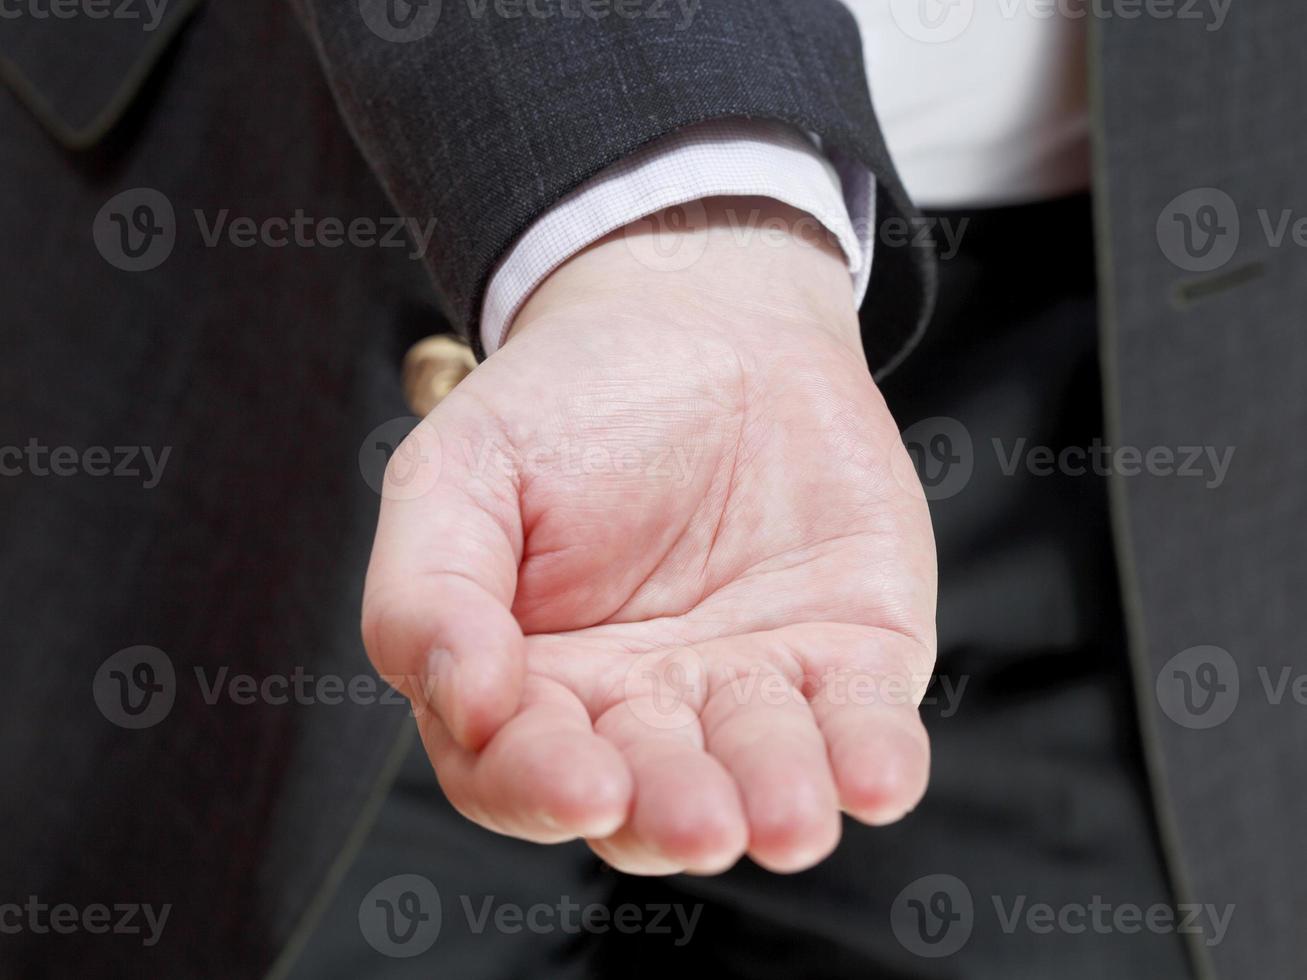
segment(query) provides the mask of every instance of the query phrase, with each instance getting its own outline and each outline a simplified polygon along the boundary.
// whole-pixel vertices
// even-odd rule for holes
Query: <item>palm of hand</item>
[[[446,794],[465,815],[494,830],[541,842],[581,837],[617,868],[638,873],[722,870],[746,852],[767,868],[796,871],[823,858],[838,842],[841,809],[869,823],[890,822],[913,806],[925,788],[929,748],[915,708],[933,663],[935,571],[928,513],[896,428],[859,358],[830,336],[787,340],[785,331],[643,323],[628,315],[623,322],[571,320],[565,345],[551,339],[547,325],[521,337],[471,376],[421,427],[440,468],[433,490],[409,500],[386,500],[370,580],[369,648],[389,677],[408,674],[403,662],[439,646],[433,665],[436,711],[419,714],[421,731]],[[419,599],[446,609],[434,622],[417,609]]]

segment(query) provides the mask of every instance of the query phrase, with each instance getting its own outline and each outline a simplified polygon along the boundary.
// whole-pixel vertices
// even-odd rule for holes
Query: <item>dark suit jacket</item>
[[[796,124],[875,172],[880,223],[914,217],[885,148],[868,95],[856,25],[838,0],[706,0],[688,28],[654,18],[583,21],[474,16],[463,2],[386,11],[386,0],[296,0],[296,8],[239,0],[205,6],[177,0],[152,31],[126,19],[17,20],[5,23],[0,68],[16,97],[0,100],[4,305],[0,445],[171,449],[159,482],[92,475],[22,475],[0,481],[1,597],[7,649],[0,784],[8,788],[0,883],[48,902],[171,904],[167,932],[147,955],[173,975],[247,975],[265,970],[308,927],[386,786],[407,726],[403,707],[314,696],[282,705],[212,693],[230,676],[369,677],[357,638],[357,604],[377,501],[366,477],[402,406],[396,367],[409,342],[449,324],[467,330],[495,262],[531,220],[577,184],[642,145],[693,121],[743,114]],[[1307,24],[1291,0],[1239,4],[1222,25],[1144,17],[1095,20],[1092,54],[1108,438],[1123,446],[1235,445],[1238,459],[1218,494],[1191,480],[1114,477],[1116,521],[1145,736],[1178,896],[1238,908],[1238,925],[1218,949],[1194,949],[1199,966],[1228,978],[1299,975],[1307,963],[1307,850],[1299,830],[1306,809],[1307,709],[1263,696],[1257,668],[1300,664],[1307,459],[1296,443],[1307,418],[1307,342],[1300,322],[1307,294],[1307,251],[1259,233],[1256,209],[1307,211],[1307,112],[1301,64]],[[880,242],[867,303],[870,366],[883,374],[904,357],[931,317],[935,258],[924,248]],[[362,245],[243,248],[205,238],[226,217],[379,220],[399,214],[435,228],[429,253]],[[1159,245],[1158,218],[1181,191],[1210,186],[1229,193],[1245,220],[1233,257],[1212,272],[1187,273]],[[1175,722],[1154,694],[1174,655],[1199,644],[1228,650],[1244,694],[1225,723],[1209,730]],[[82,931],[51,945],[29,931],[4,940],[4,972],[63,974],[93,961],[107,975],[136,970],[143,951]],[[167,690],[172,706],[139,729],[112,699],[140,680]],[[162,652],[146,676],[109,657],[142,643]]]

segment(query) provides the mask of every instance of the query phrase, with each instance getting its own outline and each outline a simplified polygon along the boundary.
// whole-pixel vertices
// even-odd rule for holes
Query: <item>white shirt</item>
[[[1085,7],[1038,0],[846,0],[860,27],[873,103],[890,152],[910,197],[920,207],[952,208],[996,205],[1049,198],[1088,187],[1091,168],[1085,74]],[[481,337],[487,354],[494,353],[521,306],[547,275],[590,243],[651,213],[710,196],[768,196],[812,215],[833,233],[848,259],[857,302],[861,303],[871,271],[874,196],[871,176],[862,167],[837,171],[809,135],[779,124],[754,120],[721,120],[690,127],[659,140],[574,190],[533,223],[503,258],[492,275],[482,312]]]

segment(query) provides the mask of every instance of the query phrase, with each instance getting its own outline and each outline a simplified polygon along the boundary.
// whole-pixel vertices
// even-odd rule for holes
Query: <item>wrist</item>
[[[590,245],[554,271],[524,304],[507,333],[511,339],[541,321],[620,304],[623,310],[654,310],[659,317],[689,323],[707,318],[737,322],[740,330],[771,323],[794,331],[819,330],[862,352],[853,285],[847,261],[835,239],[815,217],[769,198],[725,197],[698,201],[644,218]]]

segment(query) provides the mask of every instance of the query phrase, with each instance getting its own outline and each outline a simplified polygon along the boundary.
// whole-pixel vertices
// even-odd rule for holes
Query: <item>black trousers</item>
[[[944,234],[940,307],[924,345],[882,386],[931,496],[940,567],[940,660],[923,712],[933,740],[934,774],[923,806],[898,826],[874,830],[849,821],[836,854],[815,869],[793,876],[774,876],[745,861],[724,876],[639,879],[607,870],[581,845],[541,848],[495,837],[464,822],[441,799],[424,756],[415,747],[372,831],[294,969],[299,978],[447,977],[507,980],[525,977],[658,977],[689,968],[745,977],[1162,980],[1191,976],[1181,938],[1140,924],[1150,910],[1172,906],[1141,761],[1103,479],[1070,455],[1062,465],[1047,462],[1068,448],[1090,447],[1102,431],[1090,199],[1082,196],[1034,205],[928,216],[962,243],[951,255]],[[440,895],[439,933],[425,932],[420,955],[398,957],[364,920],[381,884],[405,873],[429,879]]]

